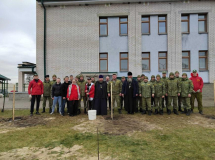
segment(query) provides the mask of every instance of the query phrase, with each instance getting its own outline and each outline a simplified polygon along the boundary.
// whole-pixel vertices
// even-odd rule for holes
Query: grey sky
[[[0,74],[1,74],[11,79],[10,83],[18,82],[18,71],[17,64],[22,63],[22,61],[27,61],[31,62],[36,63],[36,0],[0,0]]]

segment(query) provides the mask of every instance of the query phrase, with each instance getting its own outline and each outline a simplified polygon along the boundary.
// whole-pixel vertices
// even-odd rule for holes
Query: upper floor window
[[[150,34],[150,17],[148,16],[143,16],[141,19],[141,26],[142,34]]]
[[[207,15],[205,14],[199,14],[198,17],[198,29],[199,33],[203,33],[207,32]]]
[[[167,34],[167,16],[163,15],[159,15],[161,16],[158,16],[158,34]]]
[[[128,33],[128,18],[126,17],[120,17],[119,20],[119,25],[120,23],[119,30],[120,35],[127,35]]]
[[[184,33],[189,33],[189,15],[182,15],[181,18],[181,32]]]
[[[99,21],[99,26],[100,24],[99,29],[99,35],[102,36],[107,36],[108,34],[108,19],[106,18],[100,18]]]

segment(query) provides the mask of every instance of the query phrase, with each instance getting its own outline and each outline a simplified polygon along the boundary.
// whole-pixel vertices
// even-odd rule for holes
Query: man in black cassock
[[[103,82],[103,76],[101,75],[99,75],[99,79],[95,84],[95,88],[94,103],[94,109],[97,110],[97,115],[107,115],[107,84],[104,80]]]
[[[128,77],[124,82],[122,88],[122,95],[124,98],[124,102],[125,110],[128,111],[128,114],[133,114],[135,111],[136,102],[136,98],[138,95],[138,84],[136,80],[132,78],[132,72],[128,72]]]

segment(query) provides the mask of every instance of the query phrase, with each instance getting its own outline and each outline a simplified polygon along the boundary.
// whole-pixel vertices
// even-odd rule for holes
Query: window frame
[[[208,69],[208,51],[206,50],[199,50],[199,71],[207,71]],[[206,68],[202,69],[200,69],[200,58],[205,58],[206,62],[205,61],[206,64]],[[200,52],[205,52],[205,55],[207,56],[200,56]]]
[[[191,64],[190,63],[190,51],[182,51],[182,62],[183,60],[184,59],[188,59],[189,61],[188,60],[189,64],[189,68],[187,69],[183,68],[183,64],[182,66],[182,70],[185,71],[190,71]],[[188,56],[184,56],[183,58],[183,52],[188,52]]]
[[[143,70],[143,66],[142,68],[142,71],[151,71],[151,66],[150,59],[151,61],[150,56],[151,56],[150,52],[142,52],[141,56],[142,58],[142,60],[149,60],[149,69],[147,70]],[[144,58],[143,59],[142,54],[149,54],[149,58]]]
[[[104,36],[108,36],[108,22],[108,17],[99,17],[99,35],[100,37]],[[107,35],[101,35],[100,30],[100,25],[107,25]],[[100,22],[100,19],[106,19],[107,21],[107,22]]]
[[[188,27],[187,25],[188,29],[188,32],[183,32],[181,31],[182,34],[189,34],[190,32],[190,15],[188,14],[182,14],[181,17],[184,16],[187,16],[189,18],[186,20],[182,20],[182,18],[181,18],[181,22],[189,22],[188,23]],[[181,23],[181,24],[182,24],[183,23]],[[181,26],[182,28],[182,25]]]
[[[199,34],[203,33],[207,33],[207,14],[198,14],[198,32]],[[204,32],[200,32],[199,29],[199,21],[205,21],[205,31]],[[205,17],[205,19],[199,19],[199,15],[204,15]]]
[[[149,35],[151,30],[150,30],[150,16],[144,16],[146,15],[142,16],[141,19],[141,34],[144,35]],[[147,33],[142,33],[142,23],[149,23],[149,32]],[[144,17],[148,17],[149,19],[148,21],[142,21],[142,18]]]
[[[119,65],[120,72],[125,72],[129,71],[129,53],[127,52],[120,52],[119,55],[120,62]],[[127,60],[127,70],[122,70],[121,67],[121,60]],[[121,54],[127,54],[127,58],[121,58]]]
[[[158,54],[158,71],[168,71],[168,52],[166,51],[159,51]],[[164,69],[160,70],[162,69],[159,69],[159,60],[161,59],[166,59],[166,70]],[[166,53],[166,57],[159,57],[159,53]]]
[[[158,15],[158,35],[166,35],[167,33],[167,15]],[[159,33],[159,22],[165,22],[165,33]],[[166,17],[166,19],[164,20],[159,20],[159,17]]]
[[[128,34],[128,17],[123,17],[119,17],[119,35],[122,36],[127,36]],[[121,34],[121,24],[127,24],[127,34]],[[120,22],[120,19],[123,18],[127,18],[127,22]]]
[[[108,52],[100,52],[99,55],[99,71],[102,72],[108,72]],[[100,70],[100,68],[101,64],[100,66],[101,60],[107,60],[107,70]],[[100,58],[100,54],[106,54],[107,56],[107,58]]]

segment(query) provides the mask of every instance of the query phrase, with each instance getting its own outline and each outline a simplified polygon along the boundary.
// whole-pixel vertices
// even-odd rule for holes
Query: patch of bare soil
[[[215,129],[215,116],[208,115],[202,116],[198,115],[198,117],[196,114],[194,117],[193,115],[192,121],[188,121],[188,123],[193,125],[197,125],[207,128],[211,128]]]
[[[109,117],[111,116],[98,116],[96,120],[92,121],[86,121],[80,124],[73,127],[72,129],[77,130],[83,132],[87,132],[96,133],[98,126],[99,132],[100,132],[104,134],[111,135],[121,135],[130,134],[134,132],[143,131],[147,131],[157,129],[162,129],[162,128],[156,125],[146,121],[142,118],[133,116],[123,115],[116,115],[113,120]]]

